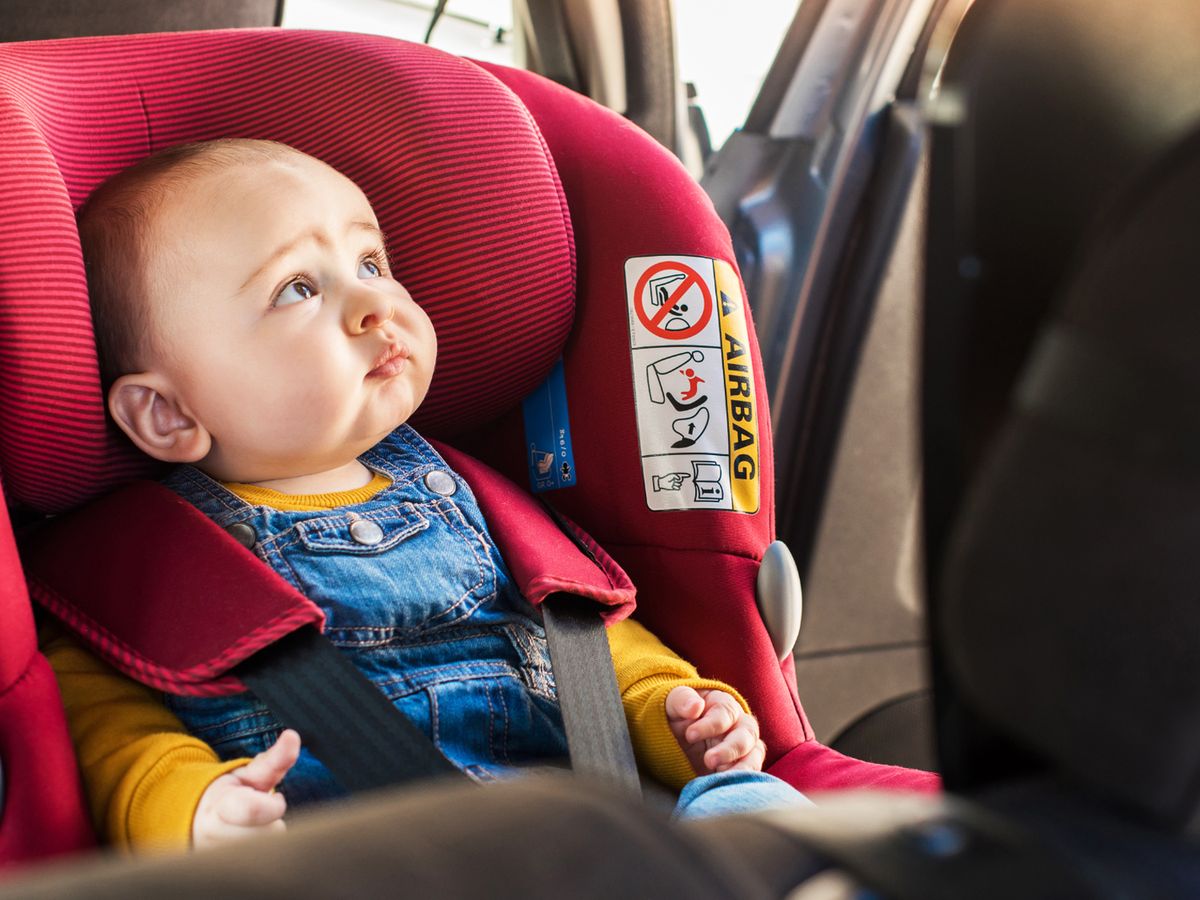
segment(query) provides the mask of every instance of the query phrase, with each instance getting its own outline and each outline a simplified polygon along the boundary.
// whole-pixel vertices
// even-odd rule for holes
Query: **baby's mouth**
[[[387,347],[375,360],[372,368],[367,374],[367,378],[387,378],[400,374],[406,366],[410,353],[406,346],[398,343]]]

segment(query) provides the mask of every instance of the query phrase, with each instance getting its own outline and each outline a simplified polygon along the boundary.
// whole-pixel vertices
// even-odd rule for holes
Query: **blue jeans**
[[[776,808],[814,805],[806,796],[782,780],[766,773],[734,770],[697,777],[685,786],[678,799],[673,815],[677,819],[700,818]]]

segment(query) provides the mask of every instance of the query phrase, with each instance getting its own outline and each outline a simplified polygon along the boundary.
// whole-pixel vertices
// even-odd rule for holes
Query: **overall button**
[[[348,529],[352,539],[361,545],[368,546],[376,545],[382,541],[384,533],[381,527],[376,522],[361,519],[353,522]]]
[[[247,523],[236,523],[231,525],[226,529],[228,533],[244,547],[248,549],[252,549],[256,543],[257,537],[255,529]]]
[[[452,496],[457,490],[457,483],[451,475],[442,470],[434,470],[427,474],[424,479],[426,485],[428,489],[438,494],[445,496]]]

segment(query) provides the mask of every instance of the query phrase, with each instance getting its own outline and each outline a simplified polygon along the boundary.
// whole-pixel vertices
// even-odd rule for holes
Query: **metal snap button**
[[[360,519],[350,524],[349,531],[352,539],[361,545],[372,546],[381,542],[384,536],[383,530],[376,522]]]
[[[435,470],[428,473],[424,479],[426,485],[428,489],[438,494],[445,496],[452,496],[457,490],[458,485],[454,478],[448,473],[442,470]]]
[[[226,529],[228,533],[244,547],[248,549],[252,549],[256,543],[257,537],[255,529],[251,525],[244,523],[236,523],[231,525]]]

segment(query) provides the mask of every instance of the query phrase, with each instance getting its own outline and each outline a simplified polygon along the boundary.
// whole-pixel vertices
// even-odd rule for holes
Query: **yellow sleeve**
[[[714,689],[728,692],[750,713],[749,706],[735,689],[719,681],[700,677],[696,668],[670,650],[645,628],[630,618],[610,626],[607,632],[618,683],[637,761],[645,772],[668,787],[678,790],[696,775],[669,726],[665,710],[666,695],[676,686],[689,686],[695,689]]]
[[[181,848],[190,847],[192,819],[202,794],[212,781],[226,772],[246,764],[245,759],[222,762],[206,743],[189,735],[181,722],[167,709],[153,690],[125,677],[80,647],[61,632],[45,626],[41,632],[42,650],[56,673],[84,782],[92,817],[98,831],[109,843],[126,850]]]

